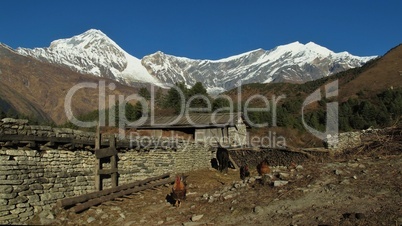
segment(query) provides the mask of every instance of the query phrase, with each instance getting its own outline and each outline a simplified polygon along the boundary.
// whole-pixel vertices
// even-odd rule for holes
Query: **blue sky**
[[[139,58],[159,50],[168,54],[196,59],[219,59],[260,48],[268,50],[280,45],[298,41],[305,43],[312,41],[336,52],[347,51],[358,56],[381,55],[402,42],[402,0],[382,1],[291,1],[278,1],[258,0],[238,1],[189,0],[183,1],[174,0],[164,1],[147,0],[133,1],[97,1],[73,0],[65,1],[43,0],[32,1],[10,0],[1,2],[0,23],[0,41],[12,47],[47,47],[53,40],[71,37],[92,28],[101,30],[129,53]]]

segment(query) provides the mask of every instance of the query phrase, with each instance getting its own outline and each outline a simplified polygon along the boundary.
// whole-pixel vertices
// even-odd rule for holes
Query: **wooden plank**
[[[47,146],[54,146],[57,144],[66,144],[73,143],[79,145],[88,146],[92,146],[94,145],[94,141],[88,140],[80,140],[67,137],[45,137],[32,135],[28,135],[14,134],[15,135],[7,134],[0,134],[0,142],[15,141],[28,141],[42,143],[47,143]]]
[[[73,208],[73,211],[76,213],[81,212],[95,205],[98,205],[104,202],[112,200],[116,198],[122,197],[126,195],[141,191],[166,184],[174,182],[175,178],[167,178],[160,181],[151,183],[125,190],[119,191],[120,192],[110,194],[105,196],[92,199],[87,202],[78,205]]]
[[[111,181],[112,187],[117,187],[118,185],[118,166],[116,144],[116,138],[114,134],[111,134],[109,138],[109,144],[112,149],[116,150],[116,154],[110,157],[111,169],[113,171],[114,171],[111,175]]]
[[[95,149],[98,149],[96,150],[100,149],[101,145],[101,139],[100,126],[98,122],[95,136]]]
[[[115,155],[111,157],[111,168],[110,170],[112,171],[111,176],[111,181],[112,187],[117,187],[118,185],[118,174],[117,159],[117,155]]]
[[[109,137],[109,147],[112,148],[116,148],[116,138],[114,134],[111,134]]]
[[[118,172],[118,169],[114,168],[114,169],[112,168],[110,169],[102,169],[98,170],[98,175],[110,175]]]
[[[118,152],[117,149],[110,147],[109,148],[97,149],[95,151],[95,157],[98,159],[110,157],[114,155],[117,155]]]
[[[142,180],[119,186],[113,188],[107,189],[101,191],[97,191],[90,193],[74,197],[68,198],[63,199],[58,201],[58,206],[63,207],[71,206],[80,203],[84,202],[90,199],[93,199],[98,197],[103,196],[123,190],[133,188],[133,187],[148,183],[151,181],[163,179],[171,177],[170,176],[169,172],[160,176],[152,177]]]
[[[11,134],[0,134],[0,142],[23,141],[30,141],[40,143],[46,143],[46,146],[54,146],[66,144],[72,144],[76,147],[81,146],[89,146],[93,147],[96,146],[96,142],[93,140],[85,140],[75,139],[68,137],[44,137],[31,135]],[[160,147],[160,142],[145,142],[141,143],[126,141],[116,141],[116,149],[126,149],[140,147],[138,146],[152,148]],[[99,144],[98,142],[99,148],[93,148],[98,149],[108,146],[108,143],[105,141],[101,141]],[[175,148],[176,142],[173,142],[168,145]],[[69,145],[70,148],[73,145]]]
[[[96,159],[95,166],[95,190],[97,191],[101,191],[103,187],[101,176],[101,174],[99,174],[99,171],[102,170],[102,164],[101,159]]]
[[[101,169],[102,171],[102,163],[101,159],[96,157],[95,162],[95,180],[94,178],[95,186],[95,191],[99,191],[103,190],[103,185],[102,176],[99,172]],[[100,126],[98,121],[95,137],[95,154],[100,149],[101,143],[101,141]]]
[[[229,152],[229,159],[232,163],[235,168],[235,169],[239,169],[238,165],[236,163],[232,158]]]

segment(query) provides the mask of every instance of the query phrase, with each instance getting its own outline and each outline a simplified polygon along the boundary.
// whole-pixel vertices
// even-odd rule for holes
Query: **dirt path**
[[[178,209],[165,200],[171,189],[171,185],[131,195],[125,198],[105,203],[79,214],[75,214],[67,210],[56,209],[51,213],[46,213],[36,217],[31,223],[49,223],[53,225],[164,225],[252,225],[256,224],[265,225],[402,225],[402,155],[391,156],[371,157],[360,156],[346,161],[338,160],[322,163],[306,162],[302,165],[289,167],[274,167],[271,178],[263,185],[255,170],[251,171],[252,176],[244,181],[240,180],[238,171],[230,170],[226,176],[213,169],[200,170],[188,173],[188,194],[187,199]],[[285,181],[275,183],[288,183],[281,186],[273,186],[273,181]]]

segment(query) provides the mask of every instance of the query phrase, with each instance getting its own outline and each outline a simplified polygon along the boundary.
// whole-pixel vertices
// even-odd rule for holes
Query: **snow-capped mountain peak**
[[[298,41],[276,47],[270,50],[258,49],[225,58],[214,60],[205,59],[201,60],[175,56],[164,53],[160,51],[146,56],[141,60],[127,53],[105,34],[101,30],[91,29],[79,35],[64,39],[60,39],[52,42],[49,47],[30,49],[20,48],[16,50],[21,54],[32,56],[40,60],[68,67],[79,72],[110,78],[126,84],[134,84],[140,82],[152,83],[160,86],[164,83],[174,84],[178,82],[184,82],[188,87],[193,85],[200,80],[209,92],[223,91],[234,88],[240,84],[252,83],[287,82],[303,82],[317,79],[351,68],[360,66],[374,57],[358,57],[345,52],[336,53],[313,42],[303,44]]]
[[[92,29],[91,29],[79,35],[75,36],[71,38],[63,39],[56,40],[52,42],[51,43],[49,48],[55,49],[70,48],[82,48],[82,49],[86,48],[90,46],[112,44],[110,45],[119,46],[102,32],[100,30]]]
[[[305,44],[306,49],[310,50],[311,51],[315,52],[323,56],[327,56],[333,54],[334,54],[334,52],[313,42],[307,42],[309,43]]]
[[[320,58],[329,57],[327,56],[332,55],[336,54],[332,51],[326,48],[316,44],[314,42],[310,42],[306,44],[305,45],[297,41],[292,43],[284,45],[281,45],[269,51],[269,53],[271,60],[278,60],[282,57],[287,56],[294,58],[299,58],[303,55],[303,59],[300,60],[302,61],[309,61],[318,57]]]
[[[33,49],[19,48],[17,50],[20,54],[32,56],[40,60],[65,66],[82,73],[92,74],[98,76],[111,78],[123,83],[130,84],[140,82],[160,84],[159,80],[150,74],[142,65],[140,60],[131,55],[126,52],[111,39],[101,31],[95,29],[91,29],[81,34],[69,38],[52,41],[49,47],[45,48],[37,48]]]
[[[238,60],[238,59],[246,57],[252,55],[261,51],[265,51],[264,50],[260,48],[258,49],[257,49],[250,51],[235,55],[225,58],[224,58],[217,60],[208,60],[209,62],[213,62],[217,63],[222,62],[222,63],[224,62],[228,62],[234,60]]]
[[[186,58],[172,56],[159,52],[146,56],[142,60],[143,65],[163,82],[170,83],[183,82],[188,86],[194,85],[197,81],[201,81],[209,92],[218,91],[222,91],[234,88],[239,84],[254,83],[284,82],[303,82],[313,80],[351,68],[360,66],[374,57],[356,57],[346,52],[336,53],[313,42],[303,44],[297,41],[285,45],[281,45],[269,50],[258,49],[244,53],[217,60],[194,60]]]

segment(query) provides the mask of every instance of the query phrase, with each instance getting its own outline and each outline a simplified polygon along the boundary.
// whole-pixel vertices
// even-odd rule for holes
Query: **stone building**
[[[154,138],[164,137],[165,138],[179,138],[184,139],[198,143],[203,143],[213,145],[219,142],[221,145],[240,146],[246,145],[248,143],[247,130],[248,126],[241,113],[195,113],[191,114],[185,114],[181,116],[161,116],[149,117],[144,123],[136,125],[132,125],[128,128],[136,130],[140,136],[150,136]]]

